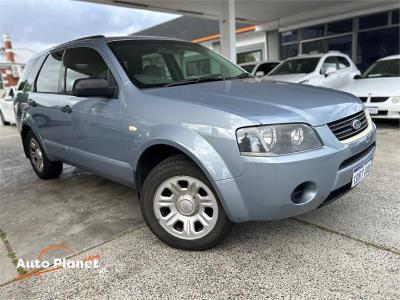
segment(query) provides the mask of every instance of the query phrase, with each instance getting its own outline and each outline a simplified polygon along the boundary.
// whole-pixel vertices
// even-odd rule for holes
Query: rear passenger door
[[[123,85],[119,84],[119,90],[112,98],[98,97],[77,97],[71,94],[76,80],[86,78],[106,79],[110,86],[118,85],[116,80],[117,76],[106,56],[101,54],[101,49],[96,49],[89,47],[77,47],[68,49],[65,61],[64,76],[64,93],[60,98],[60,111],[63,115],[64,122],[61,128],[61,133],[66,138],[64,142],[67,149],[67,160],[74,164],[90,169],[97,172],[107,174],[119,178],[124,178],[125,174],[124,153],[121,143],[120,116],[123,99],[121,89]]]
[[[58,110],[60,86],[60,74],[62,63],[62,59],[64,54],[64,50],[60,50],[51,53],[46,56],[34,83],[33,91],[29,93],[26,105],[25,110],[30,116],[29,120],[34,126],[44,143],[48,151],[53,155],[62,157],[64,148],[57,146],[60,139],[59,130],[62,119]]]

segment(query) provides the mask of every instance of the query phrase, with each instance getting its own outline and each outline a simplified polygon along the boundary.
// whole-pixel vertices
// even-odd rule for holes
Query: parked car
[[[43,179],[58,178],[65,163],[89,170],[109,179],[137,189],[144,218],[153,233],[170,246],[182,249],[201,250],[214,246],[226,236],[234,223],[247,221],[281,219],[309,212],[338,198],[358,184],[369,174],[375,146],[375,127],[361,101],[350,94],[302,85],[259,81],[237,66],[209,49],[200,45],[174,39],[135,36],[116,38],[90,37],[66,43],[39,54],[29,61],[20,81],[16,98],[16,117],[25,153],[37,175]],[[195,68],[206,61],[211,68]]]
[[[4,94],[0,100],[0,121],[2,125],[8,125],[11,123],[15,124],[15,117],[13,103],[13,98],[15,94],[15,87],[10,87],[6,89]]]
[[[325,54],[312,54],[302,55],[285,60],[265,77],[266,80],[272,80],[299,83],[332,88],[339,89],[344,86],[357,75],[360,75],[360,72],[349,57],[347,55],[337,52],[329,52]]]
[[[369,109],[369,112],[372,118],[381,118],[400,119],[400,55],[393,55],[380,59],[374,63],[364,72],[362,76],[350,82],[350,84],[344,90],[355,95],[361,99]]]
[[[277,61],[270,61],[272,62],[265,61],[264,61],[256,63],[257,62],[251,62],[239,64],[239,66],[254,76],[259,77],[265,76],[266,75],[277,66],[281,62]]]

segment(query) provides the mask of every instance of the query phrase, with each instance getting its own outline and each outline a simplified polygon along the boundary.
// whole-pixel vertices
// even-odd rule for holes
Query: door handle
[[[63,106],[60,108],[62,112],[69,114],[72,113],[72,110],[70,106],[68,105],[64,105],[66,106]]]
[[[37,105],[37,103],[33,100],[32,99],[28,99],[27,102],[27,103],[33,107],[36,107]]]

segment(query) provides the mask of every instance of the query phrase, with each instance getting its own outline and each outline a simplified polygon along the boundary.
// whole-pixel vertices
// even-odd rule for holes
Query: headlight
[[[298,83],[302,84],[309,84],[309,80],[304,80]]]
[[[282,124],[280,125],[274,125],[240,128],[236,132],[239,149],[242,155],[259,156],[274,156],[288,154],[309,150],[321,147],[323,145],[315,132],[310,126],[303,124]]]
[[[393,96],[395,97],[391,97],[391,98],[392,103],[396,103],[394,104],[399,103],[400,103],[400,96]]]

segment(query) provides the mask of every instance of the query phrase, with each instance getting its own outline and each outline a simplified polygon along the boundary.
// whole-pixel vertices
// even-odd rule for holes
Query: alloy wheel
[[[43,155],[41,150],[39,144],[35,138],[31,138],[29,145],[29,148],[30,158],[35,168],[40,172],[42,172],[43,168]]]

